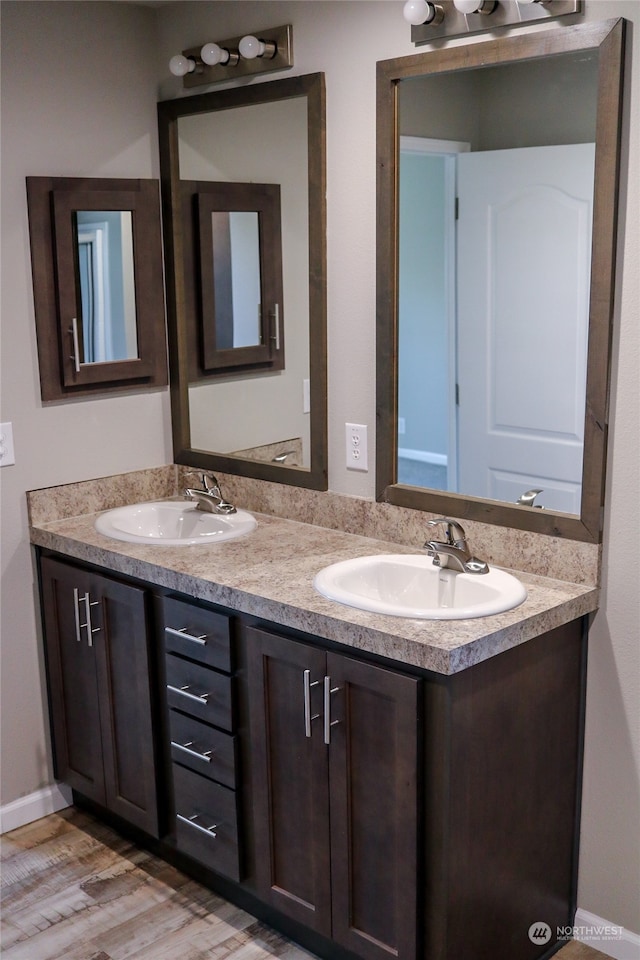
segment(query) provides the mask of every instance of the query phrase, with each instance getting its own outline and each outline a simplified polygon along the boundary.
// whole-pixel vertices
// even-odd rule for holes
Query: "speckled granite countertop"
[[[594,586],[571,583],[512,570],[527,587],[528,599],[514,610],[490,617],[455,621],[413,620],[369,613],[325,599],[312,588],[315,573],[328,564],[357,556],[387,553],[416,553],[412,548],[255,512],[258,526],[250,536],[218,544],[177,547],[137,545],[113,540],[95,532],[93,514],[49,521],[31,519],[31,543],[88,563],[254,616],[350,647],[443,674],[455,673],[597,609],[598,591]]]

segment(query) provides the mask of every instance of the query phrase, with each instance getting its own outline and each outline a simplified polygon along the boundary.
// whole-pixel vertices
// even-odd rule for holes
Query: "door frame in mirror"
[[[326,103],[324,74],[316,73],[158,102],[159,141],[165,248],[170,375],[174,461],[180,464],[324,491],[328,485],[327,398],[326,249],[326,149],[325,126]],[[309,243],[309,287],[310,465],[305,469],[196,449],[191,446],[188,388],[189,382],[188,293],[185,282],[184,194],[180,178],[178,121],[182,117],[302,97],[307,99]]]
[[[377,63],[377,453],[376,478],[377,500],[411,508],[592,543],[601,542],[605,481],[611,346],[614,300],[625,21],[619,18],[438,49]],[[399,151],[398,100],[400,82],[409,78],[542,58],[583,50],[599,52],[596,134],[596,172],[595,177],[585,424],[581,509],[580,516],[398,484],[397,480],[398,362],[398,155]]]

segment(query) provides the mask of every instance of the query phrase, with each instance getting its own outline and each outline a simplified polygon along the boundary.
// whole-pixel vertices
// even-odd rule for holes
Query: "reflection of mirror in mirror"
[[[570,514],[580,514],[584,432],[598,56],[590,51],[401,80],[399,95],[399,151],[398,412],[397,476],[400,483],[513,503],[530,487],[543,488],[539,504]]]
[[[138,354],[134,275],[132,211],[96,210],[77,210],[75,214],[75,235],[77,247],[81,311],[81,320],[77,330],[80,363],[85,364],[137,359]]]
[[[256,345],[261,342],[261,287],[258,213],[251,211],[213,211],[212,216],[214,294],[216,341],[219,349],[225,349]]]
[[[282,254],[287,355],[286,369],[275,372],[248,372],[219,377],[213,382],[199,381],[189,386],[189,411],[192,449],[218,453],[238,453],[250,459],[253,448],[267,448],[288,438],[302,438],[302,465],[309,468],[310,447],[309,408],[303,403],[305,381],[309,380],[309,277],[308,212],[309,205],[307,104],[306,97],[301,96],[178,118],[180,176],[182,180],[251,182],[281,185]],[[212,411],[224,412],[224,416],[212,415]]]

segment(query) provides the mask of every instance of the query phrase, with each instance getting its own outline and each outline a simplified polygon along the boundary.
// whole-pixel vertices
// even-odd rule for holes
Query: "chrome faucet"
[[[201,476],[203,486],[202,489],[192,488],[188,488],[184,490],[184,495],[187,499],[195,501],[197,510],[219,514],[232,514],[237,512],[235,506],[225,501],[220,489],[219,484],[215,476],[204,473]]]
[[[442,517],[427,522],[429,527],[444,525],[446,532],[446,538],[444,542],[429,540],[424,544],[424,548],[433,559],[434,565],[462,572],[476,574],[485,574],[489,572],[489,567],[487,563],[471,555],[464,530],[460,524],[446,517]]]

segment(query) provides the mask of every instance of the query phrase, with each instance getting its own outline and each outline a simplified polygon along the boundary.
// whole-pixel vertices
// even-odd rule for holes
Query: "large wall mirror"
[[[378,498],[404,506],[594,542],[600,541],[604,490],[621,112],[623,20],[600,22],[435,50],[378,64],[378,447],[377,470]]]
[[[327,487],[326,374],[325,101],[323,74],[313,74],[163,102],[158,104],[167,277],[174,456],[177,463],[318,489]],[[233,325],[223,318],[233,311]],[[239,323],[242,309],[248,322]]]

